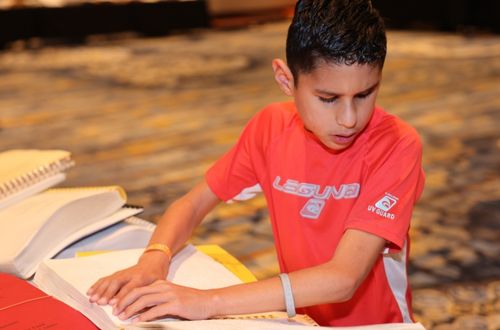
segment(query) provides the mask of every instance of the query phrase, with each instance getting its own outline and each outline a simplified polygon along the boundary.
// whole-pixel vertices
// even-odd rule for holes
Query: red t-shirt
[[[380,236],[388,242],[386,251],[379,257],[370,273],[350,300],[346,302],[320,305],[297,309],[301,313],[306,313],[322,325],[339,326],[400,322],[412,322],[411,296],[406,273],[408,250],[408,231],[413,207],[423,189],[424,177],[421,165],[422,148],[420,140],[415,130],[396,117],[376,108],[367,126],[350,147],[341,151],[332,150],[326,147],[311,133],[305,129],[293,102],[271,104],[260,112],[248,123],[236,145],[210,168],[206,174],[206,179],[211,190],[223,201],[247,199],[257,191],[262,190],[267,200],[281,272],[290,272],[324,263],[331,259],[338,243],[346,229],[354,228]]]

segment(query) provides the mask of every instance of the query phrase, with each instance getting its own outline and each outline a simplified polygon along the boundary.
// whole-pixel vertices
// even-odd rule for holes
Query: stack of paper
[[[2,237],[0,241],[0,272],[7,272],[23,278],[31,277],[42,260],[53,257],[65,247],[86,236],[141,212],[142,208],[125,206],[126,200],[126,193],[120,186],[55,189],[45,190],[65,180],[65,172],[75,164],[69,152],[62,150],[49,150],[17,149],[0,152],[0,230]]]

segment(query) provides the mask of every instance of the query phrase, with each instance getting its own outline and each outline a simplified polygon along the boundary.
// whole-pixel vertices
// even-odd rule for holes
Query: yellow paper
[[[202,252],[211,257],[223,265],[244,282],[248,283],[257,281],[256,277],[237,259],[221,247],[218,245],[213,244],[211,245],[199,245],[195,247]]]

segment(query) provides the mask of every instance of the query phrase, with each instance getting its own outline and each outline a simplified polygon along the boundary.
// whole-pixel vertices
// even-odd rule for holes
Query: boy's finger
[[[138,279],[136,278],[129,281],[129,282],[122,286],[118,292],[114,297],[118,299],[116,300],[120,300],[124,297],[132,290],[136,288],[143,287],[147,286],[152,284],[150,279],[145,279],[147,278]]]
[[[170,302],[166,302],[155,306],[138,315],[133,321],[134,322],[144,322],[156,319],[166,315],[176,315],[176,313],[169,307],[171,307],[171,303]]]
[[[136,281],[131,281],[121,287],[117,294],[115,295],[114,299],[116,299],[118,304],[124,297],[125,297],[133,290],[136,288],[140,287],[139,283]]]
[[[127,309],[138,300],[142,297],[146,295],[155,294],[159,292],[158,288],[154,286],[148,285],[150,286],[145,286],[141,287],[133,288],[114,305],[113,314],[117,315],[122,313],[126,309]],[[128,314],[131,315],[133,314]]]
[[[103,277],[98,280],[88,289],[87,294],[89,296],[96,292],[98,289],[103,283],[107,278],[108,277]]]
[[[113,309],[113,314],[116,315],[120,314],[133,303],[141,296],[146,293],[145,289],[149,287],[131,287],[127,289],[127,291],[118,300]]]
[[[123,320],[127,319],[149,307],[158,305],[163,303],[166,301],[166,297],[164,294],[156,292],[156,290],[150,290],[153,288],[147,287],[143,288],[149,290],[140,290],[140,296],[125,308],[125,310],[119,314],[119,318]]]
[[[108,279],[106,278],[101,278],[89,289],[88,293],[90,296],[89,301],[92,302],[96,302],[101,297],[103,292],[105,292],[106,289],[108,285]]]
[[[122,286],[124,282],[124,280],[119,278],[115,278],[111,280],[110,280],[107,286],[105,291],[101,294],[99,300],[96,302],[101,305],[107,304],[110,299],[114,297],[114,296],[119,290]]]

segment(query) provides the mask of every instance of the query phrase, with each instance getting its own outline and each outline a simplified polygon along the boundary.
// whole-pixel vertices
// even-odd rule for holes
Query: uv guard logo
[[[368,208],[368,212],[369,211],[385,218],[390,219],[394,219],[395,215],[392,213],[388,212],[398,202],[398,198],[386,192],[384,196],[376,202],[374,206],[369,204]]]
[[[323,189],[320,185],[308,183],[301,183],[295,180],[288,179],[283,183],[281,183],[281,177],[277,175],[273,183],[273,188],[279,191],[298,196],[310,198],[303,207],[300,212],[301,216],[310,219],[318,219],[328,199],[332,198],[337,200],[342,199],[349,199],[358,197],[360,189],[360,183],[341,184],[339,187],[326,185]]]

